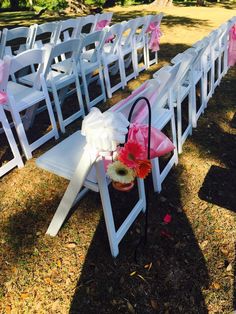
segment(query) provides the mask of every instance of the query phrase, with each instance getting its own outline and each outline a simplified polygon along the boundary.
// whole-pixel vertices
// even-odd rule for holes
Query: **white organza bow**
[[[129,121],[125,118],[123,114],[119,112],[115,112],[107,111],[102,114],[98,108],[93,108],[90,112],[84,119],[82,125],[81,134],[86,136],[86,140],[88,145],[90,149],[95,150],[100,153],[115,151],[117,146],[117,145],[125,143],[125,136],[128,132]]]

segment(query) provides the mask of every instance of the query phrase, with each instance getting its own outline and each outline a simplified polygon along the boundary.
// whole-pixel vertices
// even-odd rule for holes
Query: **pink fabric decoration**
[[[152,22],[149,26],[147,30],[147,32],[151,32],[151,35],[149,43],[149,49],[153,50],[152,51],[152,52],[156,52],[160,50],[159,43],[160,45],[160,37],[162,36],[162,32],[161,32],[159,24],[157,26],[156,24]]]
[[[165,224],[167,224],[171,222],[172,218],[173,217],[169,214],[166,214],[163,220]]]
[[[116,107],[111,108],[111,111],[116,111],[121,108],[126,104],[133,99],[140,93],[143,91],[144,91],[148,84],[148,82],[146,82],[143,84],[138,88],[130,95],[126,98],[119,102]],[[141,101],[140,102],[141,104]]]
[[[1,105],[7,102],[8,98],[7,99],[7,94],[4,92],[0,91],[0,105]]]
[[[110,22],[107,20],[103,20],[99,21],[96,25],[95,30],[97,31],[101,30],[108,25],[109,25]]]
[[[236,24],[230,29],[229,34],[229,41],[228,58],[228,65],[230,66],[234,66],[236,63]]]
[[[150,154],[150,158],[153,159],[153,158],[162,156],[172,151],[175,147],[168,137],[163,133],[159,130],[153,127],[151,127],[151,133]],[[135,141],[142,145],[146,150],[146,154],[147,156],[148,140],[148,126],[146,125],[142,125],[135,123],[131,125],[129,131],[128,139],[134,141]]]
[[[0,83],[2,82],[4,74],[5,68],[5,63],[2,61],[0,61]],[[7,101],[7,94],[5,92],[1,91],[0,92],[0,105],[6,103]]]

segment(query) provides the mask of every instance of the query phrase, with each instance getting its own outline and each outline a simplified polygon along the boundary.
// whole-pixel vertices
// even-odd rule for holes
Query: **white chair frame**
[[[13,159],[12,159],[6,163],[1,166],[0,167],[0,177],[4,175],[12,169],[16,167],[20,168],[24,167],[24,165],[20,154],[18,148],[13,134],[9,123],[2,106],[0,104],[0,121],[2,125],[3,131],[4,131],[8,142],[10,147],[13,154]]]

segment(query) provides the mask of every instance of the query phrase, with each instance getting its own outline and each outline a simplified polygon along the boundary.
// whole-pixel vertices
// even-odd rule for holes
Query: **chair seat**
[[[41,157],[37,158],[36,162],[37,166],[46,170],[69,180],[71,180],[74,173],[77,165],[83,153],[83,148],[86,144],[85,136],[82,136],[80,131],[76,132],[64,140],[42,155]],[[89,173],[87,178],[84,184],[84,186],[96,191],[97,193],[98,189],[95,189],[93,185],[97,183],[96,172],[94,166]],[[87,163],[90,165],[90,162]]]
[[[156,111],[155,108],[152,111],[152,113],[154,118],[152,120],[152,126],[156,128],[161,130],[171,119],[171,114],[172,116],[171,110],[164,108],[158,108]]]
[[[30,104],[33,105],[45,99],[43,92],[30,88],[32,87],[27,87],[23,85],[10,81],[8,84],[7,89],[7,93],[14,96],[18,110],[22,111],[23,110],[29,107]]]
[[[70,75],[56,71],[55,72],[54,70],[50,72],[50,75],[52,75],[54,83],[57,87],[59,89],[65,85],[64,83],[68,84],[68,85],[74,82],[74,76],[75,75],[71,74]],[[24,84],[32,86],[35,79],[36,73],[33,73],[29,74],[20,78],[19,81]],[[51,84],[50,79],[47,79],[46,83],[48,88],[52,87],[51,86]]]

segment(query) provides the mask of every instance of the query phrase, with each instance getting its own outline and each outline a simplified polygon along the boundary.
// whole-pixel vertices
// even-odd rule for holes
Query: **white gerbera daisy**
[[[125,184],[132,182],[135,178],[135,172],[130,168],[129,168],[119,161],[115,161],[108,166],[107,173],[110,178],[114,181],[119,182]]]

